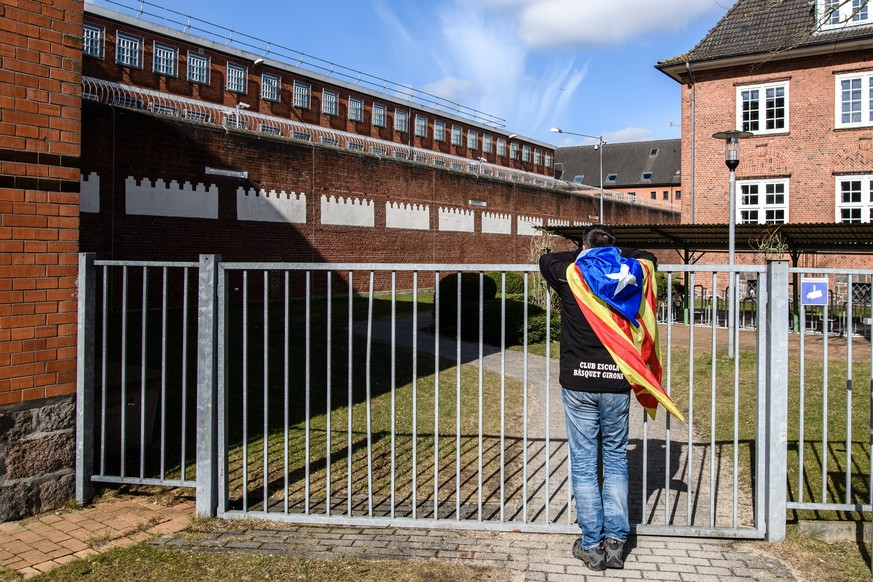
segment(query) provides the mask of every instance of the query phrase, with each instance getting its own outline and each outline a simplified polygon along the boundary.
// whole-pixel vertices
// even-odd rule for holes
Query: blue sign
[[[828,278],[801,278],[801,305],[806,306],[822,306],[827,305],[828,299]]]

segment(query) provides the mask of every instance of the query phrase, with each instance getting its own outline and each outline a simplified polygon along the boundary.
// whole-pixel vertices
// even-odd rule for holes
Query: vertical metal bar
[[[674,319],[673,310],[673,286],[672,282],[673,272],[667,274],[667,339],[666,362],[666,395],[671,396],[672,378],[672,335]],[[664,525],[668,524],[669,520],[671,501],[670,479],[671,473],[671,458],[670,454],[671,436],[671,415],[665,414],[665,477],[664,490],[665,502]],[[686,296],[689,297],[690,309],[692,316],[690,325],[693,325],[694,299],[693,292]]]
[[[311,323],[311,271],[306,271],[305,277],[305,373],[304,388],[305,392],[304,413],[305,418],[304,425],[305,450],[304,467],[304,514],[309,515],[311,506],[311,431]]]
[[[714,324],[711,328],[711,376],[710,385],[711,398],[710,421],[710,456],[709,517],[709,527],[714,527],[715,523],[715,471],[716,461],[715,452],[716,444],[715,433],[716,429],[715,406],[716,402],[717,352],[717,331]],[[717,281],[716,277],[717,273],[713,270],[711,278],[711,283],[714,289],[716,285]],[[736,355],[733,351],[733,347],[731,345],[729,356],[736,360]],[[729,335],[728,342],[733,342],[734,335],[733,330]],[[733,290],[733,281],[731,278],[731,290]],[[729,273],[729,277],[733,278],[733,273]],[[714,312],[713,320],[717,319]],[[733,309],[733,305],[730,305],[729,309]],[[730,326],[733,322],[733,315],[731,321]]]
[[[109,279],[108,275],[109,269],[108,265],[101,268],[103,284],[102,291],[102,302],[101,325],[102,332],[101,349],[101,421],[100,466],[100,475],[105,475],[106,443],[107,388],[108,344],[109,293]]]
[[[644,523],[648,511],[647,496],[648,470],[648,431],[649,427],[648,418],[648,414],[644,413],[643,416],[643,426],[642,463],[641,504],[641,518]]]
[[[522,464],[522,499],[523,523],[528,523],[528,493],[527,489],[528,477],[528,334],[529,326],[528,309],[529,287],[529,272],[524,272],[523,311],[524,326],[523,335],[523,353],[522,408],[523,427],[522,444],[523,453]]]
[[[248,270],[243,270],[243,293],[242,306],[243,310],[242,329],[242,441],[242,507],[244,513],[248,511],[248,393],[248,277]]]
[[[739,427],[739,390],[740,368],[740,330],[738,326],[735,331],[734,338],[735,345],[734,352],[734,403],[733,426],[733,485],[732,512],[732,527],[737,528],[738,508],[738,467],[739,457],[738,453],[739,441],[738,437]],[[738,279],[735,283],[735,289],[740,288]]]
[[[694,496],[694,481],[692,477],[692,461],[694,453],[693,427],[694,421],[694,331],[694,313],[692,307],[691,322],[689,329],[689,371],[687,435],[686,474],[688,479],[688,483],[686,495],[686,513],[687,525],[692,525],[692,499]],[[691,289],[694,289],[694,277],[695,273],[691,271],[690,278]],[[714,326],[716,323],[714,320],[709,323]],[[713,287],[713,296],[715,291]]]
[[[168,271],[167,267],[163,267],[162,274],[162,294],[161,317],[161,377],[160,398],[161,402],[160,423],[160,477],[163,481],[165,477],[166,430],[166,415],[167,409],[166,405],[167,365],[167,281]]]
[[[852,275],[848,274],[848,290],[847,309],[846,313],[847,323],[846,335],[847,339],[847,364],[846,397],[846,464],[845,487],[845,504],[851,503],[852,491],[851,475],[852,471],[852,387],[853,367],[852,346],[853,326]]]
[[[391,271],[391,340],[390,369],[390,386],[391,396],[390,400],[391,420],[390,426],[391,436],[390,481],[390,514],[391,518],[395,518],[395,490],[396,456],[396,303],[397,299],[396,294],[396,271]]]
[[[434,358],[434,470],[434,504],[433,517],[435,520],[439,519],[439,464],[440,460],[439,445],[439,438],[440,414],[439,410],[440,366],[440,323],[441,315],[439,299],[440,295],[440,272],[435,270],[434,287],[434,313],[436,314],[434,326],[435,341]]]
[[[870,374],[868,390],[869,390],[869,409],[868,426],[869,428],[868,447],[870,463],[867,482],[873,484],[873,348],[870,351]],[[870,535],[871,545],[868,549],[870,558],[870,567],[873,571],[873,519],[871,519],[871,528]],[[869,486],[869,503],[873,511],[873,486]],[[870,313],[871,321],[873,321],[873,297],[871,297],[870,306]],[[873,338],[873,327],[871,327],[871,338]]]
[[[289,371],[290,365],[290,271],[284,271],[284,298],[283,345],[283,361],[284,365],[283,374],[283,510],[285,514],[289,514],[289,463],[290,397],[289,391],[290,381]],[[330,407],[327,407],[327,418],[330,419]],[[329,474],[329,462],[326,468]],[[329,457],[329,450],[325,453]]]
[[[803,482],[805,447],[805,346],[806,324],[806,306],[800,308],[800,327],[799,350],[798,358],[799,362],[799,396],[798,445],[798,485],[797,496],[798,502],[803,502],[804,491]]]
[[[552,304],[550,287],[546,286],[545,290],[546,308],[546,333],[545,388],[544,402],[545,410],[545,495],[544,520],[546,524],[550,523],[550,516],[549,507],[551,495],[550,486],[550,458],[551,454],[550,431],[550,394],[551,390],[550,381],[551,345],[551,304]]]
[[[269,298],[268,294],[269,286],[269,271],[265,270],[263,274],[263,305],[262,309],[263,325],[263,354],[262,358],[263,374],[262,384],[263,388],[263,408],[262,412],[263,416],[263,509],[265,513],[269,510],[268,502],[269,498],[269,363],[268,359],[269,347]]]
[[[787,261],[768,261],[767,360],[767,415],[765,443],[768,449],[766,478],[767,488],[767,541],[774,542],[784,540],[786,529],[786,493],[785,478],[787,466],[788,350],[788,267]]]
[[[227,443],[224,435],[219,436],[224,426],[217,427],[219,405],[225,413],[227,407],[222,405],[220,396],[223,392],[223,376],[218,373],[217,364],[223,353],[222,337],[217,328],[220,310],[216,310],[216,300],[220,286],[217,282],[218,268],[221,259],[220,255],[201,255],[199,263],[198,300],[197,376],[196,399],[196,515],[203,517],[214,517],[219,503],[219,466],[218,459],[219,443],[222,447]],[[216,339],[219,339],[219,358],[216,357]],[[222,448],[222,457],[226,463],[226,451]],[[225,495],[227,489],[225,481],[222,488]],[[223,511],[224,497],[221,502]],[[216,381],[222,383],[217,386]]]
[[[332,464],[331,460],[332,442],[332,375],[331,371],[332,361],[332,274],[329,270],[326,274],[326,325],[327,329],[326,336],[326,429],[326,475],[325,512],[327,516],[331,515]]]
[[[461,479],[461,387],[461,347],[462,325],[461,309],[462,301],[462,271],[457,272],[456,299],[456,359],[455,363],[456,379],[455,428],[456,428],[455,443],[455,517],[457,521],[461,519],[460,505],[461,495],[460,487]]]
[[[96,291],[96,272],[94,264],[95,253],[79,253],[78,289],[77,338],[77,381],[76,404],[76,462],[75,489],[77,505],[81,507],[89,503],[93,497],[92,477],[93,473],[93,436],[95,406],[94,389],[94,362]]]
[[[823,309],[823,319],[822,323],[823,331],[822,379],[822,450],[821,469],[822,473],[821,488],[821,496],[820,503],[828,503],[827,490],[828,440],[828,390],[829,386],[828,377],[828,332],[829,316],[828,303],[826,302]]]
[[[142,480],[145,476],[145,467],[146,445],[145,439],[146,417],[146,409],[147,403],[146,399],[147,387],[146,382],[147,360],[147,326],[148,304],[148,267],[143,266],[142,294],[141,337],[140,387],[140,426],[139,475]]]
[[[504,270],[501,274],[501,339],[500,344],[501,348],[500,379],[500,491],[500,522],[505,522],[505,411],[505,371],[506,341],[506,273]]]
[[[128,311],[127,307],[128,299],[128,268],[125,264],[122,268],[122,327],[121,350],[121,399],[120,403],[121,409],[121,444],[120,455],[121,459],[120,472],[120,476],[124,478],[126,471],[126,449],[127,445],[126,438],[126,433],[127,383],[127,317]]]
[[[217,511],[222,514],[226,511],[230,493],[230,467],[228,434],[229,420],[229,392],[227,384],[228,337],[231,332],[229,320],[230,301],[228,297],[228,273],[220,264],[221,256],[216,256],[212,262],[217,273],[218,283],[213,293],[217,293],[217,310],[213,309],[213,325],[216,329],[212,336],[217,335],[217,340],[208,345],[214,346],[217,342],[217,354],[213,356],[213,377],[217,377],[217,395],[214,399],[213,414],[217,417],[213,420],[217,428],[212,431],[217,433],[217,444],[213,438],[213,446],[217,447],[217,480]],[[197,433],[197,459],[195,467],[199,465],[201,443],[200,434],[201,428],[200,382],[199,367],[204,365],[204,358],[198,357]],[[204,323],[206,317],[198,317],[199,325]],[[198,356],[202,337],[198,336]],[[200,314],[204,314],[204,308],[198,307]],[[201,264],[200,275],[205,272]],[[202,293],[203,285],[198,292]]]
[[[181,459],[180,463],[181,477],[183,481],[187,481],[187,391],[188,385],[187,381],[188,351],[188,319],[189,315],[188,311],[189,291],[189,268],[184,266],[183,271],[182,323],[182,328],[181,332],[182,344],[181,379],[180,377],[181,391]]]
[[[413,297],[412,340],[412,440],[411,444],[412,452],[412,489],[411,493],[412,507],[412,518],[417,519],[417,474],[418,470],[417,457],[417,440],[418,436],[417,417],[417,404],[418,352],[418,337],[417,333],[418,327],[418,271],[413,271]]]
[[[352,367],[353,363],[353,298],[354,294],[353,279],[353,272],[349,271],[348,275],[347,328],[347,343],[348,347],[347,368],[347,375],[348,379],[347,384],[347,515],[352,516],[352,485],[353,469],[352,465],[353,441],[353,371]]]
[[[478,347],[478,447],[478,461],[477,472],[478,476],[477,487],[477,520],[482,521],[482,503],[483,447],[483,383],[484,331],[483,327],[484,323],[484,271],[479,271],[479,298],[478,331],[479,338]]]
[[[366,354],[366,381],[365,385],[366,389],[365,401],[366,415],[367,470],[367,484],[368,516],[373,517],[373,466],[372,443],[371,408],[372,386],[371,372],[372,368],[372,334],[373,312],[374,273],[371,269],[369,276]]]

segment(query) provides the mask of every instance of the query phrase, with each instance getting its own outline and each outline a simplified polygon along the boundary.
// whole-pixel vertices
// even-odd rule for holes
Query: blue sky
[[[654,63],[689,51],[718,21],[736,0],[322,0],[318,2],[263,0],[187,0],[183,3],[166,0],[153,0],[155,4],[359,71],[420,89],[506,120],[505,130],[559,146],[593,143],[591,139],[549,133],[552,126],[579,133],[602,135],[607,142],[679,138],[680,85],[655,69]],[[118,5],[102,0],[92,2],[124,12]],[[116,0],[124,5],[139,6],[134,0]]]

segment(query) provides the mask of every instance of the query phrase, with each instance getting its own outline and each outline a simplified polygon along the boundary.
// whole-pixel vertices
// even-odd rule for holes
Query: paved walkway
[[[127,496],[100,502],[86,509],[51,512],[19,522],[0,524],[0,564],[28,578],[75,559],[87,559],[109,549],[149,541],[159,547],[179,550],[237,552],[333,559],[338,558],[465,561],[508,569],[510,580],[558,581],[569,580],[728,581],[800,581],[781,563],[762,552],[767,544],[721,540],[648,537],[631,538],[625,569],[593,574],[569,553],[575,536],[562,534],[507,533],[416,528],[372,528],[349,526],[310,526],[248,520],[217,525],[211,532],[208,525],[199,527],[195,536],[184,533],[194,509],[194,501],[186,500],[173,504],[155,502],[153,497]]]

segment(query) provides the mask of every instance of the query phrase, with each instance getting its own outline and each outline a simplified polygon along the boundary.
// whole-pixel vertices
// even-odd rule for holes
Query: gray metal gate
[[[576,532],[556,352],[549,341],[554,311],[535,267],[514,265],[297,264],[225,263],[213,255],[200,259],[196,350],[197,400],[182,416],[196,413],[196,480],[146,475],[148,467],[133,474],[109,475],[97,470],[93,481],[197,485],[197,513],[234,518],[253,517],[301,522]],[[757,332],[734,334],[735,358],[724,359],[719,314],[698,309],[704,303],[675,301],[673,283],[719,289],[727,282],[728,267],[663,265],[668,292],[662,313],[664,385],[688,413],[688,425],[673,423],[662,410],[650,421],[634,403],[629,451],[631,519],[639,534],[781,539],[785,525],[785,484],[788,268],[783,261],[763,267],[735,266],[732,273],[756,279]],[[88,383],[88,317],[80,314],[81,381]],[[80,392],[80,420],[95,400],[87,390]],[[80,303],[89,297],[88,280],[81,280]],[[88,421],[84,421],[80,445],[88,445]],[[542,310],[534,307],[534,295],[546,295]],[[105,262],[104,267],[133,268],[133,264]],[[170,268],[161,264],[137,264],[139,269]],[[496,281],[496,298],[489,299],[489,280]]]

